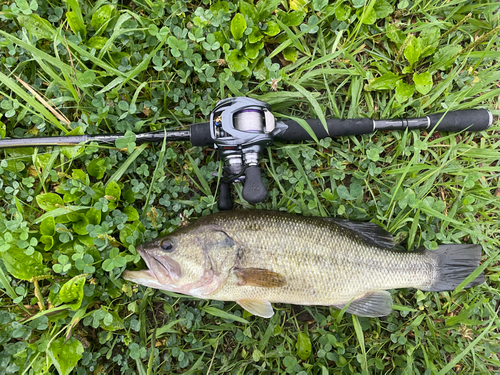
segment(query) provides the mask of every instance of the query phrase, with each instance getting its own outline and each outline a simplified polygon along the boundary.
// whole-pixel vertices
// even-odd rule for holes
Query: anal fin
[[[393,303],[391,294],[386,291],[378,291],[369,293],[358,299],[351,301],[346,311],[352,314],[365,317],[380,317],[389,315],[392,311],[392,307]],[[341,305],[334,305],[335,308],[342,309],[346,304]]]
[[[238,299],[237,303],[246,310],[252,314],[258,316],[265,318],[269,318],[274,315],[274,311],[270,302],[269,301],[239,300]]]

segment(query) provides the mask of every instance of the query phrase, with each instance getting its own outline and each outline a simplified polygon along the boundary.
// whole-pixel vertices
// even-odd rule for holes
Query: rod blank
[[[124,134],[104,134],[92,136],[91,135],[71,136],[39,137],[26,138],[4,139],[0,139],[0,148],[36,147],[51,146],[67,146],[83,144],[88,144],[92,142],[95,142],[99,144],[108,144],[113,145],[116,140],[124,137]],[[162,142],[166,135],[168,141],[190,141],[191,132],[188,130],[183,131],[159,131],[142,133],[136,134],[136,144],[151,142]]]

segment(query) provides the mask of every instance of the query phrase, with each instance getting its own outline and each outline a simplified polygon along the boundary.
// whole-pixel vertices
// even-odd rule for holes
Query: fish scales
[[[387,289],[414,287],[429,291],[453,290],[471,273],[476,269],[481,258],[481,247],[477,245],[458,244],[442,245],[435,251],[423,249],[411,252],[395,252],[391,234],[374,224],[335,219],[297,216],[281,212],[244,210],[218,213],[206,216],[164,237],[138,246],[137,250],[148,266],[148,270],[124,271],[123,278],[143,285],[202,298],[236,302],[255,315],[268,318],[274,314],[271,303],[277,302],[307,305],[330,305],[358,315],[374,317],[388,315],[392,310],[392,298]],[[480,273],[466,288],[484,283],[484,274]]]
[[[406,287],[417,287],[428,284],[433,277],[432,262],[420,253],[398,252],[367,245],[361,239],[351,235],[333,222],[311,217],[292,216],[271,212],[265,213],[250,212],[246,214],[234,215],[224,213],[213,217],[213,224],[220,226],[241,248],[238,255],[240,259],[238,267],[245,268],[261,268],[285,275],[287,282],[285,286],[271,289],[249,286],[239,286],[235,277],[224,285],[211,297],[215,299],[228,300],[237,300],[243,297],[268,300],[272,302],[286,301],[296,304],[311,305],[315,304],[332,305],[347,303],[353,298],[358,298],[372,291]]]

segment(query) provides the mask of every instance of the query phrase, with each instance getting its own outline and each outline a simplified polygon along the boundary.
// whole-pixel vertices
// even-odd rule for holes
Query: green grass
[[[500,250],[500,136],[500,49],[500,5],[485,1],[338,1],[306,0],[227,3],[203,1],[40,1],[8,0],[0,12],[0,136],[15,137],[136,132],[178,128],[206,120],[217,100],[241,94],[268,102],[277,116],[302,119],[417,116],[456,109],[489,108],[496,117],[491,129],[480,133],[445,134],[409,131],[321,140],[302,144],[275,144],[262,155],[263,176],[271,194],[259,209],[279,209],[298,214],[370,220],[392,232],[401,248],[434,247],[442,243],[475,243],[482,244],[484,257],[476,274],[485,270],[486,283],[472,289],[438,293],[405,289],[393,291],[394,313],[385,318],[360,318],[328,307],[276,305],[277,313],[269,320],[251,316],[234,303],[199,300],[130,284],[119,277],[124,270],[145,267],[134,246],[174,230],[180,225],[217,210],[218,167],[215,149],[170,142],[135,147],[133,134],[117,144],[57,148],[0,150],[0,368],[2,373],[37,374],[51,373],[320,374],[492,374],[500,372]],[[241,196],[241,186],[234,186],[235,209],[250,208]]]

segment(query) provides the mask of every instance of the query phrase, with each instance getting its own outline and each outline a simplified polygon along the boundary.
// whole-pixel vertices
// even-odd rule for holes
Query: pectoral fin
[[[238,277],[239,281],[238,285],[243,286],[243,285],[250,286],[270,288],[281,287],[286,285],[286,281],[284,277],[280,274],[266,269],[250,268],[238,269],[234,269],[234,274]]]
[[[258,316],[265,318],[269,318],[274,315],[274,311],[270,302],[268,301],[264,301],[242,300],[238,300],[237,303],[246,310],[252,314]]]
[[[392,311],[392,297],[390,293],[386,291],[376,291],[378,292],[369,293],[362,297],[362,298],[351,301],[346,311],[352,314],[365,317],[380,317],[389,315]],[[334,307],[340,309],[344,308],[346,304],[334,305]]]

